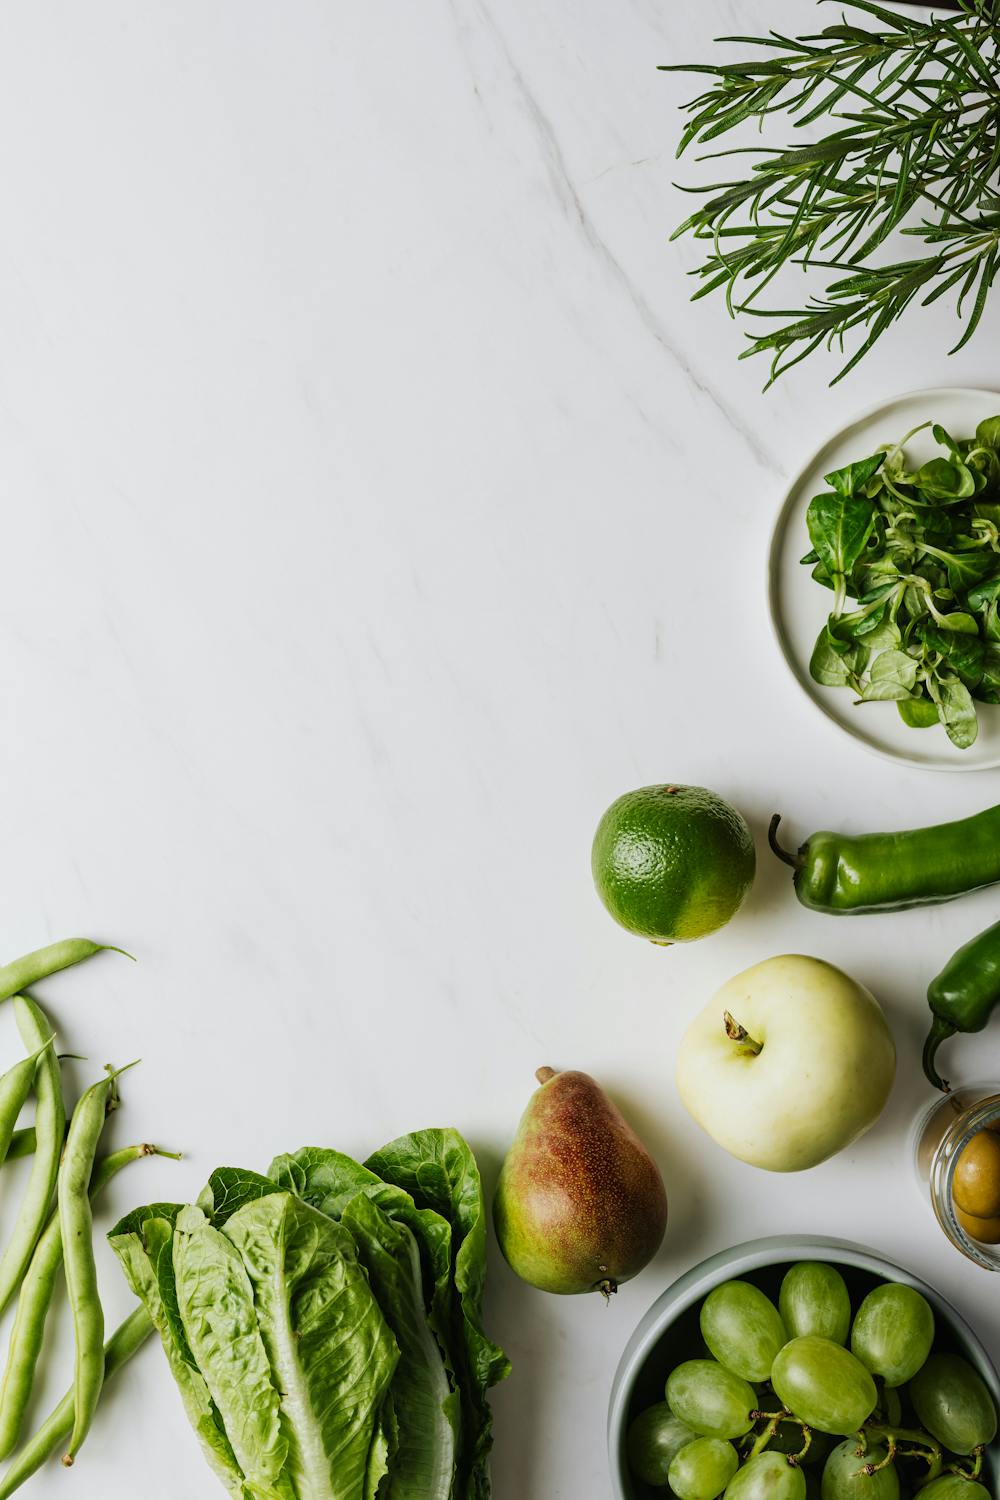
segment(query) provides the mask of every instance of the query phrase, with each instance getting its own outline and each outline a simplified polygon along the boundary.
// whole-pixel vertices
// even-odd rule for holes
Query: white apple
[[[895,1073],[895,1046],[883,1013],[872,994],[830,963],[798,954],[770,958],[731,979],[692,1023],[681,1042],[677,1063],[677,1083],[684,1104],[695,1120],[730,1154],[755,1166],[774,1171],[795,1171],[812,1167],[846,1147],[874,1124],[888,1099]]]

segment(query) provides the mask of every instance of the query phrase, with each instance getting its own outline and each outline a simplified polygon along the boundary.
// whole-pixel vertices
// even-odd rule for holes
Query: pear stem
[[[555,1076],[557,1071],[548,1066],[543,1066],[536,1070],[535,1076],[539,1084],[544,1084],[551,1080]]]
[[[611,1296],[617,1293],[618,1289],[617,1282],[610,1278],[605,1278],[596,1284],[596,1288],[602,1295],[606,1304],[609,1304]]]
[[[726,1034],[731,1040],[740,1044],[740,1051],[743,1056],[758,1056],[763,1049],[763,1044],[752,1037],[742,1025],[736,1021],[730,1012],[724,1011],[724,1019]]]

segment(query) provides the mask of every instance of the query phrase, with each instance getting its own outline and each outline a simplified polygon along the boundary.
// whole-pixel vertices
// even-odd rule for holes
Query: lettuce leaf
[[[281,1417],[281,1401],[268,1358],[249,1274],[237,1249],[226,1235],[213,1227],[200,1207],[183,1208],[175,1223],[172,1246],[178,1308],[188,1344],[224,1422],[228,1439],[252,1492],[294,1500],[294,1492],[284,1472],[289,1454],[289,1439]]]
[[[398,1349],[356,1255],[354,1241],[346,1230],[289,1192],[275,1192],[247,1203],[225,1221],[220,1236],[230,1244],[252,1287],[260,1336],[280,1399],[281,1428],[288,1449],[284,1475],[296,1500],[362,1500],[369,1457],[380,1409],[398,1360]]]
[[[486,1270],[486,1214],[480,1175],[473,1153],[460,1134],[452,1129],[428,1129],[399,1138],[369,1157],[364,1166],[383,1180],[403,1189],[419,1208],[432,1209],[452,1225],[453,1273],[458,1305],[452,1310],[458,1333],[459,1377],[463,1400],[464,1436],[456,1495],[462,1500],[488,1500],[490,1493],[488,1457],[492,1442],[492,1419],[487,1397],[488,1389],[510,1374],[510,1364],[502,1350],[488,1339],[482,1326],[482,1307]]]
[[[251,1494],[226,1434],[224,1424],[188,1344],[177,1307],[172,1255],[174,1224],[183,1207],[176,1204],[153,1204],[127,1215],[108,1236],[133,1292],[141,1299],[158,1333],[190,1422],[200,1442],[205,1458],[233,1500],[250,1500]]]

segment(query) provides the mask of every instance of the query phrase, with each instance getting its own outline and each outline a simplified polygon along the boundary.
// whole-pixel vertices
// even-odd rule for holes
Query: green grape
[[[710,1437],[702,1437],[684,1446],[674,1457],[669,1468],[669,1487],[680,1500],[715,1500],[726,1488],[739,1466],[738,1454],[730,1442]]]
[[[771,1382],[782,1404],[802,1420],[824,1432],[841,1435],[856,1431],[870,1415],[876,1404],[877,1394],[871,1375],[860,1362],[842,1346],[822,1337],[808,1335],[791,1340],[778,1354],[772,1370]]]
[[[872,1374],[882,1378],[887,1387],[894,1388],[902,1385],[913,1377],[925,1362],[932,1348],[935,1331],[934,1315],[928,1302],[917,1290],[901,1284],[889,1283],[876,1287],[863,1301],[856,1315],[851,1334],[851,1351]]]
[[[776,1353],[789,1339],[777,1309],[767,1296],[751,1283],[734,1279],[716,1287],[701,1304],[700,1323],[702,1337],[714,1357],[729,1370],[749,1381],[768,1380]]]
[[[893,1463],[871,1475],[864,1474],[865,1464],[877,1464],[887,1456],[887,1445],[883,1442],[870,1443],[864,1455],[859,1455],[858,1436],[852,1436],[832,1450],[823,1469],[820,1500],[899,1500],[900,1488],[898,1475]]]
[[[997,1415],[993,1400],[983,1380],[967,1361],[952,1353],[934,1353],[909,1383],[909,1395],[920,1423],[942,1444],[956,1454],[969,1455],[975,1447],[992,1442],[997,1430]]]
[[[756,1397],[752,1387],[744,1380],[713,1360],[697,1359],[683,1363],[672,1371],[666,1383],[666,1398],[671,1410],[699,1435],[731,1440],[746,1433],[752,1425],[750,1412],[756,1409]]]
[[[784,1277],[779,1294],[780,1315],[790,1337],[813,1335],[826,1338],[842,1345],[847,1345],[851,1322],[851,1305],[847,1286],[840,1272],[831,1264],[820,1262],[801,1262],[792,1266]]]
[[[920,1500],[992,1500],[990,1493],[984,1485],[955,1474],[944,1474],[931,1482],[919,1491]]]
[[[725,1490],[725,1500],[806,1500],[806,1481],[801,1470],[791,1464],[785,1456],[766,1450],[744,1463]]]
[[[665,1402],[660,1402],[641,1412],[631,1423],[626,1438],[626,1450],[629,1467],[634,1477],[654,1488],[667,1488],[669,1466],[679,1450],[694,1440],[697,1434],[676,1416]]]

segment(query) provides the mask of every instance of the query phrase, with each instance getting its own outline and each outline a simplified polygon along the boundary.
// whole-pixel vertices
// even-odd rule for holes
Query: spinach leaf
[[[978,425],[976,431],[976,438],[982,446],[1000,450],[1000,416],[982,420]]]

